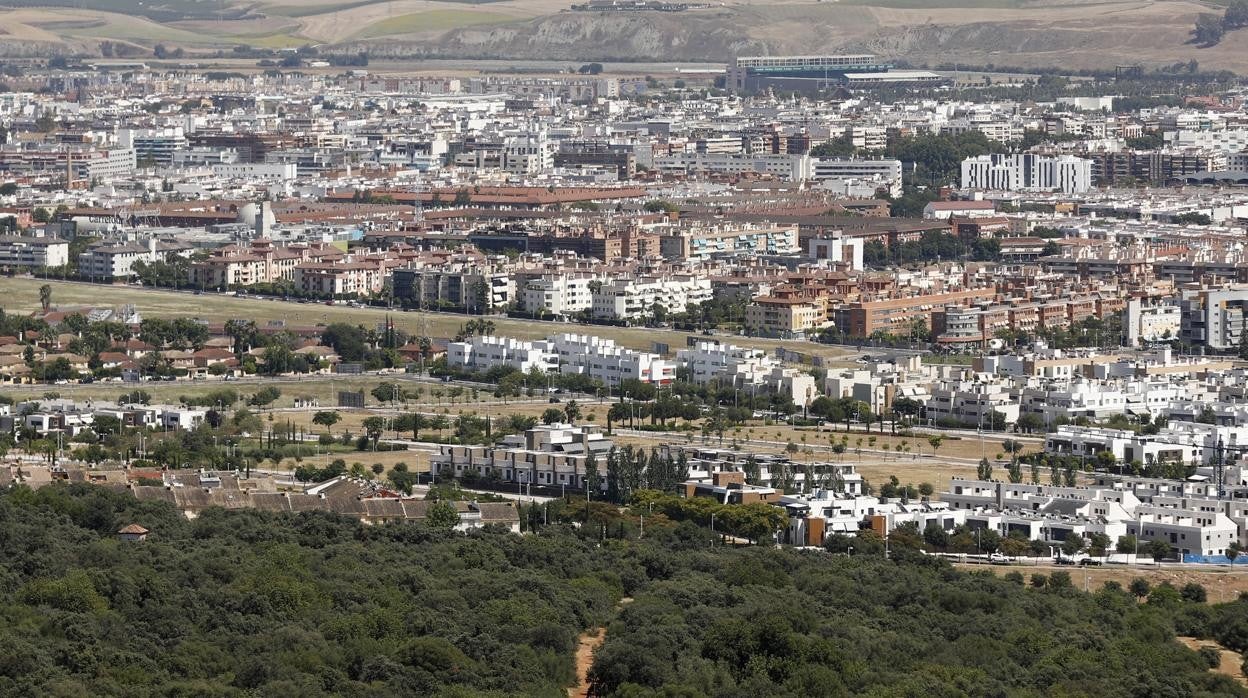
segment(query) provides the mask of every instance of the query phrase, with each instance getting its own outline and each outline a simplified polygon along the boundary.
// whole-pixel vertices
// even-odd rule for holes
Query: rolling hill
[[[1200,13],[1220,11],[1217,5],[1187,0],[1113,0],[1105,2],[1062,0],[867,0],[766,2],[742,0],[677,13],[572,11],[567,0],[500,0],[496,2],[456,2],[452,0],[362,0],[297,2],[288,0],[246,5],[170,0],[145,5],[135,0],[18,0],[0,13],[0,55],[28,55],[48,51],[96,53],[102,40],[120,41],[139,53],[162,41],[193,52],[242,45],[269,47],[316,45],[324,52],[367,52],[379,58],[507,58],[521,60],[615,61],[666,60],[721,62],[739,54],[789,54],[866,51],[918,65],[959,62],[975,65],[1087,68],[1129,64],[1160,65],[1195,59],[1204,67],[1248,72],[1248,53],[1233,36],[1214,48],[1199,49],[1189,43],[1191,27]]]

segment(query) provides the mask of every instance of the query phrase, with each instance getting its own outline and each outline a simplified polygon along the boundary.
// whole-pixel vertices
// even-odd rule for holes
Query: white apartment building
[[[449,343],[447,347],[447,365],[453,368],[471,371],[484,371],[494,367],[506,365],[526,373],[536,369],[546,372],[556,372],[558,368],[558,358],[548,350],[545,342],[525,341],[507,337],[485,336],[475,336],[465,341]]]
[[[1230,545],[1240,540],[1238,525],[1221,511],[1211,510],[1212,506],[1205,508],[1177,508],[1149,505],[1141,505],[1135,509],[1135,520],[1127,522],[1127,533],[1145,541],[1164,540],[1184,555],[1213,556],[1223,556]]]
[[[1236,129],[1205,130],[1195,129],[1182,129],[1175,131],[1168,131],[1163,134],[1167,145],[1183,148],[1188,147],[1208,148],[1236,153],[1248,151],[1248,129],[1240,128]]]
[[[184,252],[187,248],[157,241],[154,237],[149,237],[146,243],[98,244],[89,248],[81,253],[78,260],[80,276],[96,279],[119,279],[132,277],[134,264],[141,261],[147,263],[159,261],[167,261],[170,256]]]
[[[899,160],[889,159],[812,158],[811,163],[811,179],[820,182],[820,188],[844,188],[847,193],[852,189],[851,183],[858,183],[873,190],[884,189],[894,196],[900,196],[902,191],[902,165]]]
[[[630,321],[639,319],[653,314],[656,303],[668,312],[683,312],[689,303],[699,304],[712,300],[713,294],[710,279],[687,276],[683,277],[665,277],[619,278],[603,283],[599,289],[592,294],[592,316],[597,319]]]
[[[782,180],[797,181],[809,179],[811,158],[807,155],[771,154],[729,154],[684,152],[654,157],[654,168],[664,173],[691,176],[711,174],[739,175],[749,173],[768,174]]]
[[[689,382],[704,384],[714,381],[740,388],[761,385],[772,369],[779,366],[780,362],[766,353],[765,349],[745,348],[713,341],[701,341],[692,347],[677,351],[676,360],[678,367],[687,373]]]
[[[118,130],[118,143],[122,149],[133,149],[137,161],[151,161],[163,165],[170,165],[173,161],[174,153],[185,148],[187,143],[182,127],[171,127],[169,128],[127,128]]]
[[[1179,305],[1160,305],[1144,306],[1139,299],[1128,300],[1124,325],[1127,336],[1127,346],[1137,346],[1141,344],[1176,339],[1180,335],[1182,323],[1182,313]]]
[[[813,179],[860,178],[878,177],[888,181],[900,181],[902,177],[902,165],[901,161],[894,159],[825,158],[811,158],[811,175]]]
[[[212,169],[213,174],[222,177],[237,179],[272,181],[290,181],[297,178],[297,166],[293,163],[242,163],[234,162],[213,164]]]
[[[526,372],[536,368],[546,372],[568,375],[586,375],[608,386],[614,386],[625,380],[637,380],[644,383],[666,384],[675,380],[676,364],[652,353],[635,351],[618,346],[611,340],[587,335],[559,334],[545,340],[527,341],[502,337],[476,336],[461,342],[453,342],[448,345],[447,360],[449,366],[457,369],[484,371],[496,366],[507,365]]]
[[[0,266],[15,269],[31,269],[63,267],[69,263],[69,242],[57,238],[14,236],[0,236]]]
[[[1046,437],[1045,450],[1050,453],[1081,456],[1090,460],[1103,450],[1112,453],[1118,462],[1129,463],[1137,461],[1143,464],[1169,462],[1202,464],[1211,462],[1216,456],[1219,441],[1226,447],[1239,447],[1248,445],[1248,427],[1215,425],[1202,423],[1173,421],[1155,435],[1137,434],[1131,431],[1096,427],[1082,427],[1071,425],[1062,425]]]
[[[1106,419],[1118,413],[1136,417],[1159,414],[1165,411],[1172,402],[1182,399],[1189,389],[1183,384],[1144,380],[1124,379],[1111,382],[1087,380],[1054,383],[1043,387],[1025,387],[1017,394],[1021,413],[1039,415],[1047,427],[1062,419],[1071,420],[1081,417],[1093,419]]]
[[[761,349],[743,348],[733,345],[707,341],[677,352],[677,366],[688,373],[688,381],[704,385],[713,381],[740,389],[762,389],[790,399],[795,405],[807,405],[816,397],[822,394],[813,376],[799,369],[782,367],[779,361]]]
[[[941,387],[934,387],[926,404],[926,416],[936,422],[951,420],[967,426],[990,426],[993,412],[1003,414],[1006,425],[1016,423],[1021,412],[1019,405],[1000,384],[976,385],[964,382],[953,382]]]
[[[657,354],[646,352],[638,352],[618,346],[611,340],[588,335],[561,334],[550,338],[546,343],[547,348],[557,359],[560,373],[585,375],[598,380],[608,386],[614,386],[625,380],[635,380],[645,383],[666,384],[675,381],[676,367],[674,362],[663,359]]]
[[[583,489],[587,486],[586,477],[587,460],[595,458],[601,488],[605,490],[607,485],[605,474],[607,455],[614,444],[592,425],[576,426],[558,424],[535,427],[522,434],[507,435],[495,446],[474,446],[444,445],[430,458],[432,475],[461,478],[467,475],[496,478],[504,482],[558,487],[563,486]]]
[[[1067,155],[1051,157],[1028,154],[1006,155],[993,154],[967,158],[962,162],[961,186],[965,189],[1008,191],[1058,191],[1069,194],[1088,192],[1092,187],[1092,161]]]
[[[94,151],[83,156],[73,155],[77,175],[82,177],[89,181],[107,181],[112,179],[131,176],[134,172],[136,165],[136,151],[132,148],[117,148],[106,150]]]
[[[865,244],[862,238],[847,238],[840,235],[835,235],[831,237],[813,237],[808,240],[808,256],[817,261],[826,260],[834,263],[845,264],[851,271],[862,271],[864,267],[864,254]]]
[[[569,317],[591,309],[593,305],[593,295],[591,287],[595,285],[596,277],[583,275],[561,274],[551,274],[528,280],[519,295],[522,306],[527,312],[536,313],[543,310],[548,314],[558,317]]]
[[[541,173],[553,167],[554,161],[554,150],[551,144],[543,134],[511,137],[506,139],[502,150],[502,168],[509,173],[517,175],[532,175]]]

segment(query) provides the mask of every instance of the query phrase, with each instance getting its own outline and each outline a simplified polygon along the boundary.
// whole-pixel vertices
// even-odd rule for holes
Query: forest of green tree
[[[274,515],[253,511],[210,510],[189,521],[167,506],[87,484],[0,492],[0,696],[563,696],[574,678],[573,654],[578,633],[608,623],[609,634],[591,672],[595,696],[1174,696],[1247,696],[1232,680],[1209,672],[1202,656],[1172,641],[1176,632],[1212,637],[1233,648],[1248,648],[1248,599],[1212,607],[1172,590],[1141,595],[1110,587],[1087,595],[1065,580],[1024,586],[1023,579],[957,572],[941,560],[903,550],[892,559],[749,546],[737,549],[719,547],[707,529],[647,514],[644,540],[553,524],[527,536],[492,529],[463,534],[406,524],[372,526],[327,514]],[[116,530],[133,522],[152,530],[145,542],[118,541]]]

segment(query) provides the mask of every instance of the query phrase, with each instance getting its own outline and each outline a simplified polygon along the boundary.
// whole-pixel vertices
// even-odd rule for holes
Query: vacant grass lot
[[[11,313],[30,313],[39,309],[39,287],[46,282],[53,288],[52,305],[65,309],[76,307],[114,307],[132,303],[146,317],[196,317],[211,321],[223,321],[235,318],[251,319],[262,325],[271,321],[283,321],[292,326],[312,326],[337,322],[375,326],[383,322],[388,314],[397,327],[413,335],[425,335],[443,339],[453,337],[471,316],[447,313],[389,311],[378,308],[357,309],[345,306],[241,298],[212,294],[196,295],[192,293],[124,286],[115,286],[25,278],[0,278],[0,307]],[[496,334],[525,339],[536,339],[563,332],[590,334],[614,340],[626,347],[651,351],[655,342],[669,344],[673,351],[684,346],[691,332],[648,328],[630,328],[489,317],[496,325]],[[842,358],[849,355],[845,350],[811,342],[719,336],[706,338],[769,349],[779,346],[828,358]]]

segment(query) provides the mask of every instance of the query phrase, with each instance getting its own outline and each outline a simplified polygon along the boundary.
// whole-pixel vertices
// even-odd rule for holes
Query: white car
[[[999,552],[993,552],[989,557],[990,563],[995,564],[1006,564],[1010,561],[1007,556]]]

